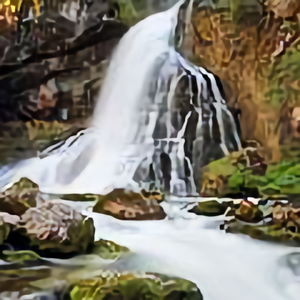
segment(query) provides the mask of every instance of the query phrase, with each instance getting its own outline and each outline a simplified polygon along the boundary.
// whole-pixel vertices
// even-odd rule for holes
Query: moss
[[[70,289],[70,300],[86,300],[115,299],[113,300],[122,299],[126,300],[145,299],[169,300],[173,299],[202,300],[203,298],[201,293],[194,283],[178,278],[171,278],[157,274],[145,274],[141,275],[127,274],[119,274],[111,272],[106,272],[104,276],[100,276],[92,279],[82,280],[72,285]]]
[[[214,174],[227,179],[223,180],[223,184],[227,189],[229,188],[233,193],[237,193],[245,189],[257,189],[260,196],[288,195],[299,194],[300,192],[300,168],[299,159],[295,156],[288,160],[283,160],[277,163],[273,163],[265,166],[262,163],[261,168],[263,172],[257,172],[257,165],[254,166],[248,165],[241,169],[235,156],[230,156],[213,162],[204,168],[204,174]],[[225,196],[227,194],[223,193],[219,197]],[[253,196],[248,194],[247,196]]]

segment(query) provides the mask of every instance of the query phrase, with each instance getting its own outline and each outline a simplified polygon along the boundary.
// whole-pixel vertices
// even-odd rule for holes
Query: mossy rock
[[[163,199],[163,195],[158,192],[150,192],[142,191],[141,193],[127,192],[122,189],[118,189],[104,196],[101,196],[96,204],[93,209],[93,213],[94,212],[110,215],[118,219],[125,220],[160,220],[165,218],[166,214],[163,209],[159,204]]]
[[[287,204],[276,202],[272,206],[266,207],[252,204],[244,203],[236,210],[232,210],[226,215],[234,217],[229,221],[224,221],[227,227],[226,231],[232,233],[239,233],[247,235],[255,239],[277,242],[299,246],[300,244],[300,207],[293,207],[293,204],[287,203]]]
[[[254,226],[241,224],[237,224],[232,222],[228,227],[226,231],[230,233],[240,233],[249,236],[254,239],[273,242],[281,243],[289,245],[300,246],[300,236],[295,236],[290,232],[280,226],[272,224],[272,222],[268,224],[258,226]]]
[[[256,223],[262,220],[264,216],[263,215],[262,211],[260,211],[259,206],[252,203],[253,202],[247,201],[242,201],[239,206],[238,209],[236,209],[235,213],[235,217],[239,220],[252,223],[252,222]]]
[[[93,249],[95,229],[92,218],[87,218],[69,206],[55,201],[48,201],[38,207],[28,209],[22,216],[16,227],[11,233],[7,242],[18,250],[32,250],[43,256],[50,257],[64,257],[73,256],[79,254],[85,254]]]
[[[254,154],[247,152],[245,155],[239,152],[235,152],[226,157],[216,161],[214,161],[204,167],[202,171],[201,188],[205,190],[205,184],[216,191],[213,196],[224,197],[229,190],[231,194],[247,190],[247,195],[255,197],[263,197],[279,195],[296,195],[300,193],[300,169],[299,158],[295,156],[291,156],[289,159],[284,158],[279,162],[266,165],[263,160],[258,157],[253,157]],[[207,185],[206,181],[210,181],[211,183]]]
[[[194,213],[197,215],[202,215],[211,217],[216,216],[224,215],[230,205],[230,203],[229,202],[225,202],[219,203],[218,201],[212,200],[214,201],[207,201],[201,202],[190,210],[189,212]]]
[[[101,239],[98,241],[94,242],[95,229],[94,224],[92,219],[86,217],[69,206],[55,201],[48,201],[37,207],[28,209],[15,223],[8,223],[7,215],[0,217],[0,247],[1,259],[10,262],[19,262],[39,259],[43,257],[65,259],[74,257],[81,254],[88,255],[90,254],[97,255],[106,260],[116,260],[130,250],[111,241]]]
[[[31,207],[36,207],[36,197],[39,191],[38,185],[26,178],[21,178],[20,180],[4,191],[0,195],[0,211],[15,215],[21,216],[23,214]]]
[[[62,266],[56,265],[48,266],[40,264],[40,268],[32,268],[28,263],[23,266],[9,265],[6,269],[0,268],[0,299],[7,297],[6,299],[19,299],[24,295],[28,295],[37,293],[47,299],[82,300],[88,300],[113,299],[118,300],[122,299],[131,300],[139,299],[190,300],[202,300],[203,296],[198,288],[194,283],[184,279],[171,277],[159,274],[147,273],[117,273],[113,271],[105,271],[97,270],[100,275],[82,279],[85,275],[80,272],[72,279],[67,275],[74,273],[71,268],[65,268],[62,273]]]
[[[198,300],[203,300],[202,294],[195,284],[189,281],[177,278],[172,278],[155,274],[145,274],[141,275],[131,274],[120,274],[112,272],[106,272],[101,276],[86,280],[82,280],[72,285],[69,292],[70,300],[94,300],[111,299],[118,300],[122,299],[126,300],[145,299],[169,300],[173,299]]]
[[[119,258],[124,254],[129,253],[129,249],[127,247],[121,246],[111,241],[100,239],[100,240],[94,243],[94,245],[92,253],[98,255],[104,259],[109,260],[114,260]]]

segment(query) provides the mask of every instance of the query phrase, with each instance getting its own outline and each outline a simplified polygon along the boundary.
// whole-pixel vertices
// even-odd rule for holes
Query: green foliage
[[[300,162],[299,158],[295,157],[291,160],[283,160],[278,163],[274,163],[267,166],[265,173],[260,175],[255,173],[251,167],[241,170],[235,165],[230,157],[227,157],[211,163],[204,169],[215,175],[223,175],[227,180],[227,184],[230,189],[235,192],[239,192],[243,188],[257,188],[259,192],[262,196],[267,195],[281,194],[284,195],[300,193]]]
[[[279,61],[274,65],[274,68],[273,79],[278,80],[282,78],[290,78],[291,80],[295,80],[299,78],[300,72],[300,52],[294,47],[292,47],[287,50],[286,54],[281,56]]]
[[[122,22],[128,25],[133,25],[139,21],[141,17],[142,16],[139,16],[131,0],[119,0],[118,2],[120,9],[120,18]]]
[[[279,108],[284,100],[293,100],[299,101],[299,91],[294,89],[291,85],[300,78],[300,51],[294,45],[286,50],[286,53],[276,58],[275,62],[272,66],[272,70],[269,79],[269,92],[264,96],[269,97],[271,106],[275,108]]]
[[[210,164],[203,169],[204,173],[206,171],[215,175],[221,175],[225,176],[232,175],[237,169],[237,167],[232,164],[232,161],[230,157],[228,156],[219,160],[211,162]]]

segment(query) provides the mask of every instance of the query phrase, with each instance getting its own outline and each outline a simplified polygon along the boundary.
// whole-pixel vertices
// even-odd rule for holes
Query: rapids
[[[87,208],[82,208],[83,212],[94,219],[96,230],[96,239],[102,238],[111,240],[129,248],[134,253],[110,265],[106,268],[122,271],[136,270],[161,273],[181,277],[196,283],[206,300],[230,299],[235,300],[265,300],[269,299],[278,300],[296,300],[299,296],[300,265],[299,261],[300,253],[294,248],[254,240],[245,236],[227,234],[219,229],[220,219],[216,218],[198,217],[182,211],[181,216],[177,216],[173,220],[167,219],[160,221],[145,221],[141,222],[117,220],[111,217],[90,212]],[[299,271],[295,272],[288,262],[291,252],[299,258],[294,267]],[[169,213],[176,208],[173,203],[165,207]]]
[[[22,177],[26,177],[39,184],[41,192],[54,194],[67,193],[90,193],[105,194],[116,188],[138,189],[154,183],[157,188],[161,186],[175,197],[196,196],[200,168],[211,159],[219,158],[241,148],[234,121],[226,106],[217,80],[211,73],[186,61],[176,50],[175,38],[178,27],[178,13],[185,1],[181,0],[169,10],[149,17],[132,27],[120,42],[114,54],[101,90],[91,127],[62,143],[46,149],[42,156],[21,161],[15,165],[2,168],[0,176],[0,184],[4,189]],[[176,214],[170,204],[164,204],[169,216],[166,220],[145,222],[119,221],[108,216],[84,211],[95,220],[96,240],[104,238],[128,247],[133,254],[118,261],[108,267],[123,270],[137,269],[179,276],[194,282],[199,286],[205,300],[286,300],[299,298],[299,278],[282,262],[283,256],[295,251],[289,247],[254,241],[246,237],[227,234],[219,229],[217,219],[201,217],[192,219]],[[190,5],[187,14],[192,10]]]

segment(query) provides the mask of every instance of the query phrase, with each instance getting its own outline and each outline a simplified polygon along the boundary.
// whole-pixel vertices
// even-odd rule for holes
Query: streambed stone
[[[125,220],[160,220],[165,218],[166,214],[163,209],[159,204],[163,199],[163,195],[158,192],[147,192],[143,191],[140,193],[126,192],[122,189],[118,189],[110,193],[105,196],[100,197],[96,205],[94,206],[93,211],[99,213],[107,214],[112,216],[118,219]]]
[[[36,206],[36,198],[39,191],[38,185],[26,178],[22,178],[10,187],[0,193],[0,211],[5,212],[12,215],[16,215],[20,216],[25,213],[28,208]]]

